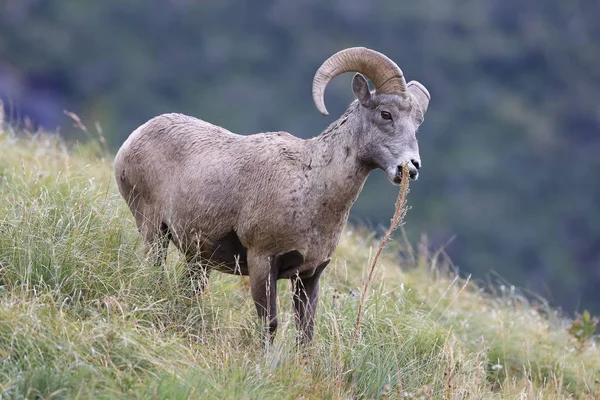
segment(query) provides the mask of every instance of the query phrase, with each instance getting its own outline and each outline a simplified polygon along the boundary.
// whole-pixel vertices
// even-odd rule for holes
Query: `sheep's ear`
[[[410,81],[407,85],[408,90],[411,95],[413,99],[418,105],[420,109],[422,117],[427,110],[430,99],[431,98],[428,90],[420,83],[416,81]]]
[[[357,98],[361,105],[365,106],[371,98],[371,93],[368,84],[368,82],[364,76],[360,73],[356,73],[353,78],[352,85],[352,89],[356,98]]]

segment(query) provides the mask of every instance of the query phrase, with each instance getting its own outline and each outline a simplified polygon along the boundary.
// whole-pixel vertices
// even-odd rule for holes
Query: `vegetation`
[[[570,312],[587,309],[600,314],[600,223],[600,169],[600,116],[598,109],[600,86],[599,6],[597,0],[496,1],[429,0],[406,2],[387,0],[301,1],[170,0],[156,4],[143,0],[74,1],[70,0],[0,0],[0,97],[14,122],[28,117],[50,130],[62,126],[61,135],[70,136],[63,109],[78,113],[86,123],[100,122],[113,152],[133,129],[159,113],[177,111],[194,115],[240,133],[283,129],[302,137],[315,136],[338,116],[352,99],[349,74],[336,79],[326,92],[330,118],[321,117],[312,105],[310,84],[317,67],[330,55],[345,47],[363,45],[383,52],[399,63],[408,78],[420,80],[432,92],[432,101],[419,137],[423,163],[422,178],[411,189],[412,210],[407,217],[407,234],[413,242],[425,231],[436,248],[456,236],[447,250],[460,268],[483,280],[492,270],[509,280],[543,295]],[[381,234],[392,212],[396,193],[383,174],[375,172],[352,212],[354,222],[370,222]]]
[[[5,126],[0,134],[0,280],[0,399],[123,398],[181,399],[188,398],[306,399],[379,398],[499,399],[546,398],[597,398],[600,360],[596,339],[577,340],[567,330],[571,323],[543,303],[531,303],[514,288],[489,287],[493,294],[471,281],[458,277],[443,250],[431,251],[425,241],[415,248],[397,238],[381,257],[364,304],[360,334],[352,340],[360,290],[377,243],[372,234],[348,228],[322,282],[315,342],[302,351],[297,351],[288,282],[280,281],[281,330],[274,344],[264,350],[259,344],[261,335],[245,279],[214,273],[207,291],[201,298],[186,298],[181,259],[173,251],[163,272],[145,264],[134,222],[115,188],[110,162],[101,144],[67,145],[56,136],[44,134],[15,135]]]

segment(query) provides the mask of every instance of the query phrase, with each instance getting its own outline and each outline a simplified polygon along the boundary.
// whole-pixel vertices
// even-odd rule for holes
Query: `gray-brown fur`
[[[266,323],[270,335],[274,334],[277,326],[276,309],[276,279],[292,278],[297,325],[302,343],[313,337],[313,320],[320,276],[337,245],[351,206],[358,196],[369,173],[377,167],[385,170],[392,181],[398,182],[398,166],[407,163],[415,179],[420,161],[415,133],[427,107],[420,85],[408,84],[409,96],[371,92],[364,76],[356,74],[353,81],[353,90],[357,98],[342,116],[317,137],[305,141],[285,132],[272,132],[243,136],[195,118],[179,114],[166,114],[153,118],[134,131],[119,150],[114,165],[119,190],[129,205],[145,243],[158,264],[163,263],[170,238],[187,258],[191,277],[199,282],[196,290],[202,290],[210,268],[249,276],[252,295],[260,318]],[[394,120],[383,119],[382,111],[389,112]]]

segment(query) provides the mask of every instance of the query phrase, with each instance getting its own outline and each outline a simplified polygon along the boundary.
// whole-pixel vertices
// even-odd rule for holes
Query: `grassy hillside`
[[[238,277],[214,273],[206,294],[198,299],[183,296],[186,288],[180,257],[172,250],[164,272],[145,264],[133,220],[115,189],[110,162],[102,157],[101,146],[66,146],[55,137],[43,135],[15,136],[4,126],[0,135],[0,398],[138,398],[173,399],[198,398],[291,399],[400,398],[489,399],[597,397],[600,355],[594,341],[579,343],[567,332],[570,322],[546,307],[531,304],[512,287],[492,286],[493,295],[456,275],[442,252],[429,252],[425,244],[414,247],[403,244],[399,233],[379,265],[365,305],[360,337],[351,345],[359,291],[371,256],[377,244],[369,233],[348,229],[323,280],[315,341],[303,354],[296,351],[288,281],[279,282],[281,326],[275,345],[263,351],[258,344],[260,335],[246,282]],[[162,273],[167,277],[165,285],[158,282]]]

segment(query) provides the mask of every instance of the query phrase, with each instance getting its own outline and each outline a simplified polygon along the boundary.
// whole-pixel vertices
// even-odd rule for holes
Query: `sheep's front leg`
[[[277,273],[273,265],[273,260],[269,257],[251,254],[249,251],[248,258],[248,263],[251,292],[257,311],[259,317],[265,328],[266,342],[272,343],[277,329],[276,286]]]
[[[292,278],[293,294],[293,300],[295,315],[295,320],[298,333],[298,345],[304,345],[312,340],[314,333],[314,318],[317,304],[319,287],[319,280],[322,272],[329,263],[330,259],[319,265],[312,276],[302,278],[298,276]]]

